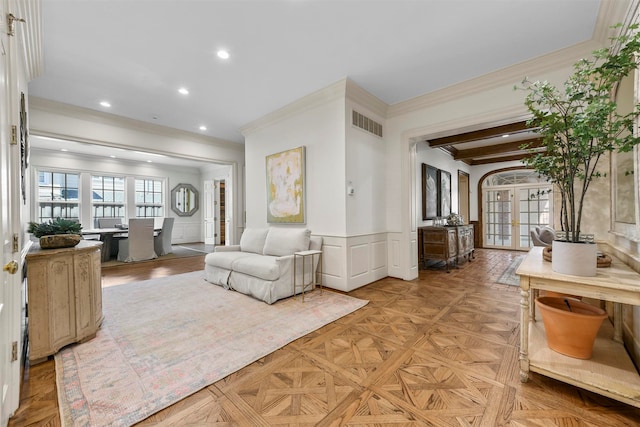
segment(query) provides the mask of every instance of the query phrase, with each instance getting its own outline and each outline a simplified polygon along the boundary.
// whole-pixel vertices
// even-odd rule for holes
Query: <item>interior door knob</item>
[[[3,267],[3,270],[9,272],[10,274],[14,274],[17,272],[18,268],[18,263],[14,260],[12,260]]]

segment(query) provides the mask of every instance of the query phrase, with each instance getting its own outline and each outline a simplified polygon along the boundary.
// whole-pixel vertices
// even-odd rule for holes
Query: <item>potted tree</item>
[[[620,81],[637,68],[640,49],[640,36],[637,25],[632,25],[615,37],[611,38],[611,47],[594,51],[592,58],[579,60],[574,66],[574,73],[565,81],[563,91],[547,81],[531,81],[525,79],[521,88],[528,92],[524,102],[532,117],[528,122],[530,126],[537,127],[542,140],[544,151],[525,145],[530,151],[530,156],[522,160],[555,185],[561,199],[560,224],[565,237],[554,241],[552,248],[552,269],[557,272],[587,276],[596,276],[597,249],[595,244],[586,244],[581,237],[581,221],[587,190],[594,179],[602,175],[597,168],[598,162],[604,155],[616,150],[622,152],[630,151],[640,140],[633,132],[635,120],[640,114],[639,105],[630,113],[622,115],[617,110],[615,90]],[[570,247],[570,255],[565,253],[566,246]],[[613,28],[622,29],[620,24]]]
[[[75,246],[82,240],[81,231],[82,227],[78,222],[58,217],[54,220],[47,221],[42,223],[30,222],[27,231],[40,239],[40,247],[47,249],[54,248],[71,247]]]

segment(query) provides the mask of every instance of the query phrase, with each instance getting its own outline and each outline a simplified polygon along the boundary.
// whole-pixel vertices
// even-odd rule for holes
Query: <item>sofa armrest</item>
[[[293,261],[294,255],[287,255],[285,256],[281,256],[275,257],[275,261],[278,263],[284,263]]]
[[[225,246],[218,246],[214,247],[214,252],[225,252],[240,251],[240,245],[227,245]]]

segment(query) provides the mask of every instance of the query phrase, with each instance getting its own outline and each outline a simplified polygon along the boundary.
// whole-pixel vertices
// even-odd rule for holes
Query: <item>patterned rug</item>
[[[497,283],[509,285],[514,286],[520,286],[520,278],[515,272],[526,256],[526,254],[521,254],[523,255],[518,255],[513,259],[511,263],[504,271],[497,281]]]
[[[69,346],[55,355],[58,396],[63,426],[129,426],[215,382],[304,335],[317,329],[366,305],[367,301],[325,290],[322,294],[318,291],[305,295],[305,301],[289,298],[271,305],[206,282],[202,271],[110,287],[103,289],[103,311],[105,318],[96,338],[85,343]]]

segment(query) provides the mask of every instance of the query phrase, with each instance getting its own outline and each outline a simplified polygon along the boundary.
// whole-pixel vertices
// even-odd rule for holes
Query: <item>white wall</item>
[[[470,173],[470,166],[463,162],[454,160],[451,155],[440,149],[428,147],[427,143],[418,143],[416,149],[416,177],[417,183],[415,196],[417,207],[417,219],[418,226],[432,225],[432,220],[422,220],[422,203],[421,172],[422,174],[421,165],[424,163],[437,168],[451,173],[451,211],[455,213],[459,212],[458,187],[458,170],[465,172]],[[465,223],[474,218],[464,218]]]
[[[386,213],[384,207],[386,200],[385,184],[386,180],[385,159],[386,146],[383,139],[356,126],[352,125],[352,109],[377,122],[384,125],[384,118],[378,116],[364,106],[347,98],[345,115],[346,131],[346,163],[345,168],[346,174],[343,194],[346,194],[346,188],[350,182],[355,193],[346,196],[346,235],[358,235],[386,231]]]
[[[387,275],[387,240],[385,230],[385,145],[382,139],[351,125],[352,108],[382,123],[383,118],[365,105],[349,98],[351,89],[354,97],[365,101],[372,98],[346,79],[308,96],[244,128],[246,157],[247,227],[264,227],[268,225],[266,221],[266,199],[265,156],[303,145],[306,147],[306,226],[312,233],[323,237],[323,283],[338,290],[348,291],[372,282]],[[354,187],[354,195],[346,195],[349,182]],[[278,224],[277,226],[300,226]]]
[[[302,110],[296,114],[287,116],[254,130],[245,132],[247,213],[246,223],[247,227],[267,227],[267,205],[265,156],[302,146],[306,147],[306,225],[315,235],[346,236],[345,147],[344,100],[336,97],[323,103]]]

